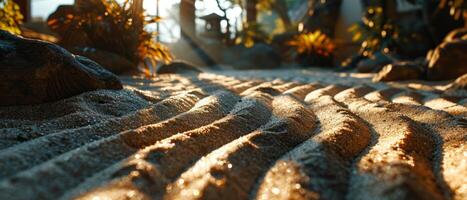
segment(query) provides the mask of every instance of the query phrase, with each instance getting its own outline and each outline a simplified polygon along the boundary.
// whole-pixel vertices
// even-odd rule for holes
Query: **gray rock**
[[[0,30],[0,106],[36,104],[59,100],[85,92],[100,89],[122,89],[121,81],[113,74],[103,68],[98,64],[93,61],[81,56],[75,56],[59,46],[46,42],[21,38]]]

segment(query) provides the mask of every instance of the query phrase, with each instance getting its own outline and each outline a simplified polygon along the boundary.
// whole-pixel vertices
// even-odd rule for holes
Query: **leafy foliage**
[[[412,32],[406,27],[401,26],[401,24],[394,21],[386,16],[386,12],[382,6],[384,3],[377,1],[373,1],[373,5],[380,5],[378,6],[368,6],[366,12],[361,22],[354,25],[349,28],[349,31],[353,33],[353,40],[361,43],[360,54],[365,57],[371,56],[374,53],[380,51],[386,53],[402,51],[402,48],[406,48],[410,45],[411,47],[415,43],[427,42],[419,35],[423,33]],[[450,13],[454,18],[459,19],[462,14],[466,12],[467,5],[467,1],[463,0],[437,0],[438,7],[441,9],[447,6],[450,8]],[[423,4],[427,3],[426,1],[418,0],[405,0],[408,2],[414,4]]]
[[[332,63],[332,55],[335,49],[335,45],[331,38],[325,34],[318,30],[318,31],[306,33],[302,33],[297,35],[291,40],[286,43],[292,47],[290,53],[292,57],[296,57],[297,60],[303,64],[306,64],[322,66],[331,65]]]
[[[353,40],[361,43],[360,54],[366,57],[371,56],[374,52],[381,51],[388,53],[391,51],[393,51],[397,44],[401,42],[399,32],[399,27],[390,20],[386,19],[383,12],[384,12],[383,8],[378,6],[373,6],[367,8],[366,12],[360,23],[355,24],[349,28],[349,31],[353,33]]]
[[[23,19],[23,17],[21,13],[20,14],[20,9],[18,5],[11,0],[0,0],[0,29],[5,30],[13,34],[21,34],[20,25]]]
[[[121,5],[115,0],[88,0],[82,2],[76,10],[72,13],[67,14],[65,19],[51,19],[47,22],[52,29],[71,29],[84,31],[85,35],[90,41],[92,47],[109,51],[125,57],[136,64],[141,63],[145,63],[146,70],[156,63],[162,61],[166,63],[172,61],[173,57],[168,48],[155,40],[156,33],[145,30],[146,25],[157,22],[161,19],[157,16],[151,16],[145,15],[143,10],[136,5],[134,0],[125,0]],[[148,61],[152,64],[150,65],[143,61]]]
[[[294,47],[296,51],[300,54],[315,54],[323,56],[330,56],[333,52],[335,48],[335,45],[331,39],[320,31],[316,31],[314,32],[306,33],[302,33],[296,36],[292,40],[288,42],[288,45]]]

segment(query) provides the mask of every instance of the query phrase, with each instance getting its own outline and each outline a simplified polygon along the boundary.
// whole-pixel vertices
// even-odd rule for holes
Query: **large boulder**
[[[121,81],[113,74],[103,68],[98,64],[93,61],[81,56],[75,56],[59,46],[45,42],[36,40],[26,39],[12,35],[7,32],[0,30],[0,106],[35,104],[54,101],[72,96],[88,91],[100,89],[122,89]]]
[[[398,62],[391,64],[387,65],[374,76],[373,81],[377,82],[384,81],[382,82],[396,81],[409,80],[420,79],[423,77],[424,71],[424,67],[418,63],[416,62]]]
[[[66,48],[78,46],[89,46],[91,43],[84,30],[76,27],[76,24],[68,22],[76,15],[78,15],[78,8],[74,5],[60,5],[54,12],[50,14],[47,20],[47,23],[51,30],[56,33],[60,36],[60,41],[59,39],[58,44]]]
[[[130,72],[132,70],[137,70],[137,64],[132,63],[131,61],[117,54],[108,51],[92,48],[73,48],[75,49],[71,50],[75,54],[83,56],[93,60],[98,63],[105,68],[113,73],[117,74],[121,74],[126,72]]]
[[[457,39],[451,41],[445,42],[438,46],[429,56],[429,63],[427,73],[427,80],[445,80],[454,79],[467,73],[467,40],[463,39]]]

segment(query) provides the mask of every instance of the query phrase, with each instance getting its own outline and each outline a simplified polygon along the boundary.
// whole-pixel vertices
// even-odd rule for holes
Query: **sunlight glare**
[[[165,16],[169,13],[167,13],[170,9],[170,8],[176,4],[180,3],[180,0],[159,0],[159,7],[160,5],[159,11],[160,16]],[[146,10],[146,12],[152,15],[156,15],[157,11],[157,0],[144,0],[144,1],[143,5]]]

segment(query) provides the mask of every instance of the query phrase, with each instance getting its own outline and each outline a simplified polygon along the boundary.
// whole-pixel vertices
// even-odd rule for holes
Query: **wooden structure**
[[[205,31],[203,34],[203,36],[214,38],[218,39],[223,37],[224,35],[221,28],[221,21],[225,18],[215,13],[211,13],[211,14],[205,16],[199,17],[206,22],[205,25]]]

